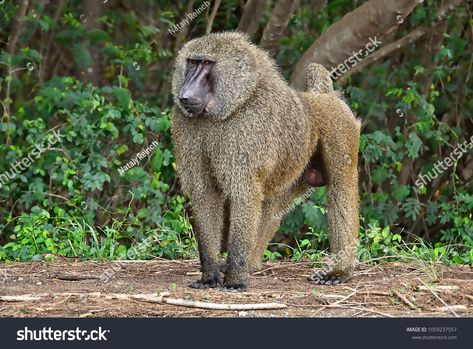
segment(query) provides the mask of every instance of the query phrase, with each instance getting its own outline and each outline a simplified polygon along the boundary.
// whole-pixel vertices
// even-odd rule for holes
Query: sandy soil
[[[199,263],[194,260],[177,261],[161,260],[106,263],[61,260],[54,262],[14,263],[0,263],[0,316],[9,317],[262,317],[423,317],[473,317],[473,268],[466,266],[448,266],[417,263],[413,264],[393,263],[374,265],[358,265],[355,277],[345,284],[334,286],[321,286],[312,284],[306,279],[313,272],[307,263],[283,262],[265,264],[265,268],[251,277],[249,291],[240,293],[225,292],[219,289],[195,290],[187,286],[198,278]],[[267,310],[212,310],[143,301],[140,295],[157,298],[165,292],[169,292],[168,298],[227,304],[283,303],[287,308]]]

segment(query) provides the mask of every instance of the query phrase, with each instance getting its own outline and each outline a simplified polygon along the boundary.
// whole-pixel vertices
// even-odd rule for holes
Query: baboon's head
[[[230,116],[252,96],[256,89],[259,80],[258,69],[256,69],[256,56],[258,49],[250,43],[245,35],[233,32],[211,34],[188,42],[180,51],[176,59],[172,84],[172,89],[175,104],[189,117],[195,117],[208,116],[219,120],[223,120]]]

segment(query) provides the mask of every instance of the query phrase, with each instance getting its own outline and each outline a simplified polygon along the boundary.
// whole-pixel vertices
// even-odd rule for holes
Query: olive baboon
[[[331,270],[320,279],[320,283],[333,284],[344,281],[351,274],[355,260],[355,247],[358,231],[358,175],[357,170],[360,123],[353,115],[350,109],[328,85],[324,87],[309,86],[309,92],[299,92],[290,88],[267,53],[250,43],[244,34],[227,32],[212,34],[190,41],[183,47],[176,58],[172,89],[175,101],[172,134],[181,186],[191,200],[195,219],[194,226],[199,244],[202,278],[190,286],[198,288],[214,287],[222,283],[219,268],[219,256],[222,246],[228,246],[228,256],[223,286],[230,289],[245,289],[248,285],[249,272],[261,267],[263,254],[269,242],[274,236],[280,223],[281,215],[293,200],[308,190],[311,184],[320,185],[325,181],[328,186],[328,219],[330,227],[330,242],[332,251],[337,257]],[[316,71],[308,81],[313,85],[321,75]],[[314,169],[319,177],[311,183],[311,173]]]

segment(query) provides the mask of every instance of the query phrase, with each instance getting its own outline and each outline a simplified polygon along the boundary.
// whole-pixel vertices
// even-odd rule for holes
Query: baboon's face
[[[176,58],[173,75],[172,90],[176,106],[189,118],[204,118],[222,121],[232,116],[238,111],[239,107],[252,98],[259,80],[259,74],[256,64],[253,49],[241,34],[233,33],[216,33],[189,41],[180,51]]]
[[[183,84],[179,92],[178,98],[185,110],[192,115],[198,115],[204,112],[208,112],[216,105],[214,94],[214,69],[215,61],[207,57],[189,57],[186,61],[186,66],[184,80]]]

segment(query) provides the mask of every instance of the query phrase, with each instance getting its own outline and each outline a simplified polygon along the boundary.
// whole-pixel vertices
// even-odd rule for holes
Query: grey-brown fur
[[[346,252],[334,266],[328,277],[347,277],[353,269],[355,258],[355,243],[358,232],[358,179],[357,166],[360,125],[349,108],[334,92],[326,93],[299,92],[290,88],[267,53],[250,43],[245,35],[237,33],[216,33],[190,41],[183,47],[176,58],[172,89],[175,100],[172,134],[181,186],[192,202],[195,221],[194,227],[198,238],[202,267],[202,278],[197,285],[213,287],[220,283],[218,261],[223,242],[228,248],[227,269],[225,275],[225,285],[229,288],[247,288],[249,271],[261,268],[263,253],[269,241],[273,238],[280,223],[281,213],[299,196],[309,189],[302,174],[315,150],[321,154],[328,177],[328,215],[332,253]],[[193,116],[184,109],[177,97],[183,84],[187,57],[210,57],[216,61],[214,93],[217,103],[215,107],[202,115]],[[222,241],[226,235],[229,241]]]
[[[314,94],[318,95],[322,93],[329,93],[334,91],[331,77],[329,71],[325,69],[322,65],[315,63],[310,63],[307,69],[307,90]]]

